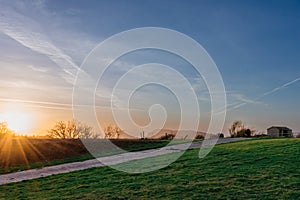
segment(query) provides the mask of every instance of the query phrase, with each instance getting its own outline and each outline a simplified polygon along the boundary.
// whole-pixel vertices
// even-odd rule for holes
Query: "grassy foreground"
[[[129,174],[117,171],[108,167],[96,168],[38,179],[34,180],[0,186],[0,199],[300,199],[300,139],[264,139],[260,140],[245,141],[225,144],[215,146],[211,153],[203,159],[198,159],[198,150],[189,150],[178,161],[163,169],[149,173],[141,174]],[[126,164],[131,165],[139,164],[140,161],[134,161]],[[156,158],[157,163],[166,156],[160,156]]]

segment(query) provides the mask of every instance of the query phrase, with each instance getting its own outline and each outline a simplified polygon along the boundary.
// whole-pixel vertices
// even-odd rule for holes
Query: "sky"
[[[73,119],[72,103],[74,82],[84,60],[97,45],[113,35],[133,28],[150,27],[159,27],[171,29],[183,33],[201,44],[214,61],[223,79],[227,99],[226,118],[223,130],[226,134],[231,123],[235,120],[241,120],[249,127],[263,132],[272,125],[282,125],[290,127],[296,132],[300,131],[299,119],[300,115],[300,55],[300,1],[170,1],[162,0],[142,1],[78,1],[72,0],[6,1],[0,0],[0,109],[0,121],[8,121],[12,128],[23,134],[45,134],[57,121]],[[202,77],[193,70],[191,64],[171,53],[157,50],[145,49],[122,56],[110,66],[97,88],[96,103],[96,111],[99,122],[105,125],[111,123],[112,117],[110,107],[111,103],[121,111],[125,105],[123,98],[128,92],[129,83],[122,86],[114,99],[110,99],[113,87],[125,72],[139,65],[156,62],[171,66],[187,78],[196,93],[201,113],[199,130],[206,131],[209,123],[211,106],[209,92]],[[164,128],[177,129],[180,121],[180,112],[179,103],[174,94],[166,88],[153,84],[139,88],[133,95],[130,102],[132,119],[140,126],[146,126],[152,120],[148,112],[152,105],[159,104],[164,107],[165,114],[159,113],[152,115],[160,121],[163,114],[168,115]],[[181,82],[172,75],[159,70],[150,70],[136,76],[137,80],[150,80],[161,75],[178,91],[184,93]],[[91,70],[89,75],[97,80],[96,70]],[[75,105],[76,109],[81,110],[86,108],[82,105]],[[101,65],[106,61],[98,60],[96,65]],[[83,94],[80,99],[84,100]]]

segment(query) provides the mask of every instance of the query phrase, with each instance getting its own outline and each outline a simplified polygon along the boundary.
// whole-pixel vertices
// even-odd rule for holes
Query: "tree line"
[[[55,124],[53,128],[48,131],[48,135],[50,138],[67,139],[88,139],[90,138],[95,139],[100,137],[100,135],[96,133],[92,127],[86,124],[72,120],[73,121],[69,121],[63,122],[65,121],[60,121]],[[108,125],[104,130],[104,137],[108,139],[119,139],[120,135],[122,131],[121,130],[118,126],[114,125]]]
[[[77,139],[81,138],[86,139],[92,138],[95,139],[100,137],[100,135],[96,133],[92,127],[86,124],[72,120],[70,121],[60,121],[55,124],[48,132],[47,136],[51,138],[64,139]],[[231,137],[250,137],[255,135],[256,131],[252,129],[248,128],[239,120],[233,122],[229,129],[229,133]],[[118,139],[123,132],[118,126],[114,125],[109,125],[104,128],[104,138],[109,139]],[[7,122],[0,122],[0,137],[16,135],[14,131],[9,129]]]
[[[60,121],[55,124],[52,128],[47,131],[48,132],[47,136],[50,138],[61,139],[95,139],[100,137],[100,135],[96,133],[92,127],[88,125],[81,122],[78,122],[74,120],[70,120],[72,121]],[[121,135],[122,131],[118,126],[114,125],[108,125],[104,130],[104,138],[111,139],[119,139],[120,135]],[[7,137],[7,136],[12,137],[16,136],[17,135],[13,130],[9,129],[8,124],[7,122],[0,122],[0,138]]]

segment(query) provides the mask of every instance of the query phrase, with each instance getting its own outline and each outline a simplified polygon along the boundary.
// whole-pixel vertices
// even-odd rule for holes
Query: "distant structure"
[[[291,129],[287,127],[275,126],[273,126],[267,129],[267,134],[268,136],[277,137],[282,136],[289,137],[293,137],[292,129]]]

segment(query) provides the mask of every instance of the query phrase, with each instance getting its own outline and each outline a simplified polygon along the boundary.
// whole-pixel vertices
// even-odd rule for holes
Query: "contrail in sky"
[[[298,78],[297,78],[284,84],[269,91],[254,99],[253,101],[256,101],[261,99],[265,97],[281,90],[288,87],[289,86],[299,81],[300,81],[300,77]],[[235,110],[245,105],[249,104],[249,102],[245,102],[241,103],[233,104],[232,107],[226,110],[227,112],[230,111]]]
[[[295,83],[300,80],[300,77],[296,79],[287,83],[283,84],[283,85],[273,89],[273,90],[270,91],[265,93],[260,97],[258,98],[261,98],[274,93],[282,89],[287,87],[292,84]]]
[[[55,63],[62,68],[64,72],[68,74],[68,76],[63,76],[64,79],[73,85],[78,70],[82,71],[78,65],[73,61],[71,57],[66,54],[60,49],[55,46],[48,38],[39,31],[39,26],[36,22],[29,18],[16,12],[11,9],[3,9],[0,14],[0,31],[18,42],[24,46],[34,51],[46,56]],[[300,80],[300,77],[296,79],[286,83],[269,91],[254,99],[255,101],[272,94],[297,82]],[[22,101],[25,103],[36,103],[46,105],[44,104],[55,106],[72,106],[67,104],[54,103],[50,102],[38,102]],[[241,107],[250,103],[251,102],[244,102],[242,103],[233,104],[227,111],[235,110]],[[87,80],[91,78],[85,73]]]
[[[49,102],[45,101],[36,101],[28,100],[14,99],[4,98],[0,98],[0,102],[8,102],[19,103],[23,103],[31,105],[34,107],[50,109],[63,110],[72,110],[72,106],[77,107],[82,107],[86,105],[75,105],[64,103]]]
[[[3,102],[9,102],[22,103],[26,103],[39,104],[44,105],[59,106],[72,106],[71,104],[57,103],[53,102],[39,101],[26,100],[12,99],[4,98],[0,98],[0,101]]]

